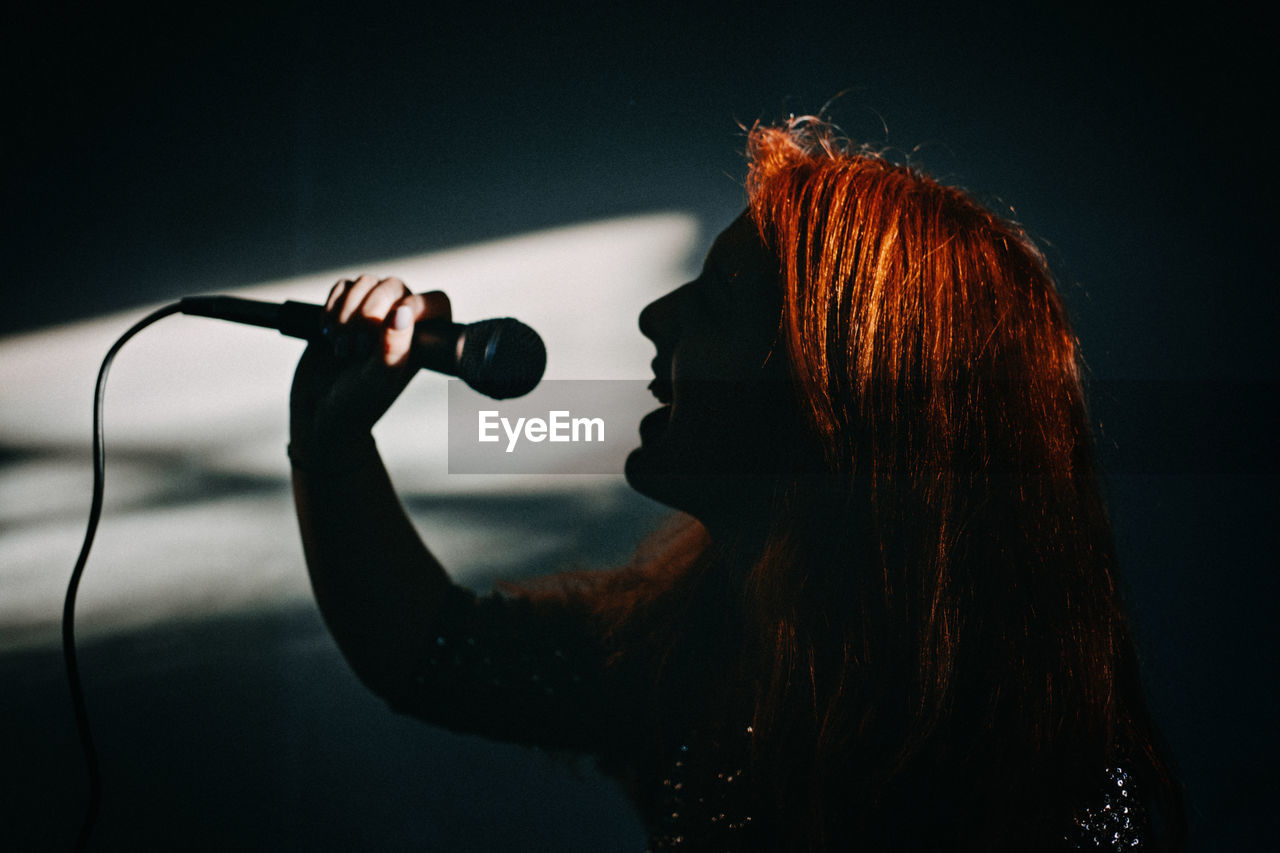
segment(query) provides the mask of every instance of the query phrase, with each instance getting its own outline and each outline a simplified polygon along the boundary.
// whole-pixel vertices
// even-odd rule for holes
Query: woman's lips
[[[659,379],[655,379],[649,384],[648,389],[659,402],[665,405],[670,404],[672,399],[672,395],[666,383]]]

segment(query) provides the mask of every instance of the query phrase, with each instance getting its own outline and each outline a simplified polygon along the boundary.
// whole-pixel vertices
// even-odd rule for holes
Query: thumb
[[[414,337],[415,326],[418,321],[430,317],[437,317],[448,320],[452,314],[448,298],[444,293],[436,291],[422,294],[406,294],[398,300],[387,315],[383,343],[383,361],[389,367],[401,367],[407,362]]]
[[[390,312],[384,337],[384,363],[390,367],[399,367],[406,362],[412,342],[416,318],[412,306],[403,302]]]

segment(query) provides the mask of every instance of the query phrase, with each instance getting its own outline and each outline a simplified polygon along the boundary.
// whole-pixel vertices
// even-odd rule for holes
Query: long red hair
[[[710,714],[718,703],[750,718],[757,795],[775,811],[779,848],[815,851],[853,838],[868,847],[964,847],[957,826],[987,849],[1038,849],[1070,828],[1073,804],[1089,800],[1107,767],[1121,765],[1135,776],[1170,845],[1178,844],[1182,805],[1145,706],[1117,582],[1111,530],[1100,497],[1074,337],[1044,258],[1020,227],[915,170],[841,140],[823,122],[799,118],[783,126],[756,126],[748,135],[750,214],[777,263],[783,302],[776,349],[786,356],[799,417],[790,474],[777,482],[768,528],[749,552],[725,542],[690,558],[707,540],[681,537],[683,558],[669,556],[596,586],[593,603],[620,647],[619,660],[651,659],[669,704],[685,704],[700,690]],[[719,655],[721,682],[708,682],[706,658]]]
[[[1133,651],[1118,591],[1110,526],[1101,503],[1074,335],[1044,259],[1022,228],[919,172],[837,139],[828,125],[795,119],[786,127],[757,127],[749,133],[749,207],[764,242],[778,258],[784,300],[780,330],[802,414],[820,448],[827,476],[824,488],[792,490],[774,544],[788,540],[786,559],[761,559],[751,575],[756,625],[770,641],[774,673],[757,705],[766,716],[788,715],[797,682],[805,684],[817,733],[815,765],[857,757],[859,778],[842,780],[868,799],[904,773],[946,779],[956,767],[1005,789],[1006,801],[1066,802],[1106,765],[1133,764],[1166,812],[1178,812],[1178,802],[1142,699]],[[844,566],[833,564],[831,542],[839,542]],[[813,775],[825,786],[842,771]]]

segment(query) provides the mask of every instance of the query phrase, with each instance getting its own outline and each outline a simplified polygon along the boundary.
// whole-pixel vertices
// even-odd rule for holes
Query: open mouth
[[[660,380],[656,379],[648,385],[648,389],[659,402],[664,405],[669,405],[672,401],[672,395],[671,390],[667,384]]]

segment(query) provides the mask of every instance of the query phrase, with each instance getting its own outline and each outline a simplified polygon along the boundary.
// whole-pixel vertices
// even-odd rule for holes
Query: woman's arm
[[[409,350],[414,324],[424,317],[449,317],[449,303],[443,294],[412,295],[400,280],[364,278],[336,284],[326,305],[328,328],[327,340],[311,344],[298,365],[291,394],[290,444],[295,504],[307,564],[316,600],[329,629],[352,668],[370,689],[389,700],[405,691],[433,620],[453,586],[442,567],[426,548],[405,513],[374,445],[370,429],[406,386],[415,369]]]
[[[422,543],[394,493],[393,487],[371,441],[346,453],[344,461],[359,466],[340,474],[293,468],[293,490],[299,526],[314,595],[327,626],[353,670],[370,689],[388,699],[404,690],[432,622],[452,585],[444,570]]]

